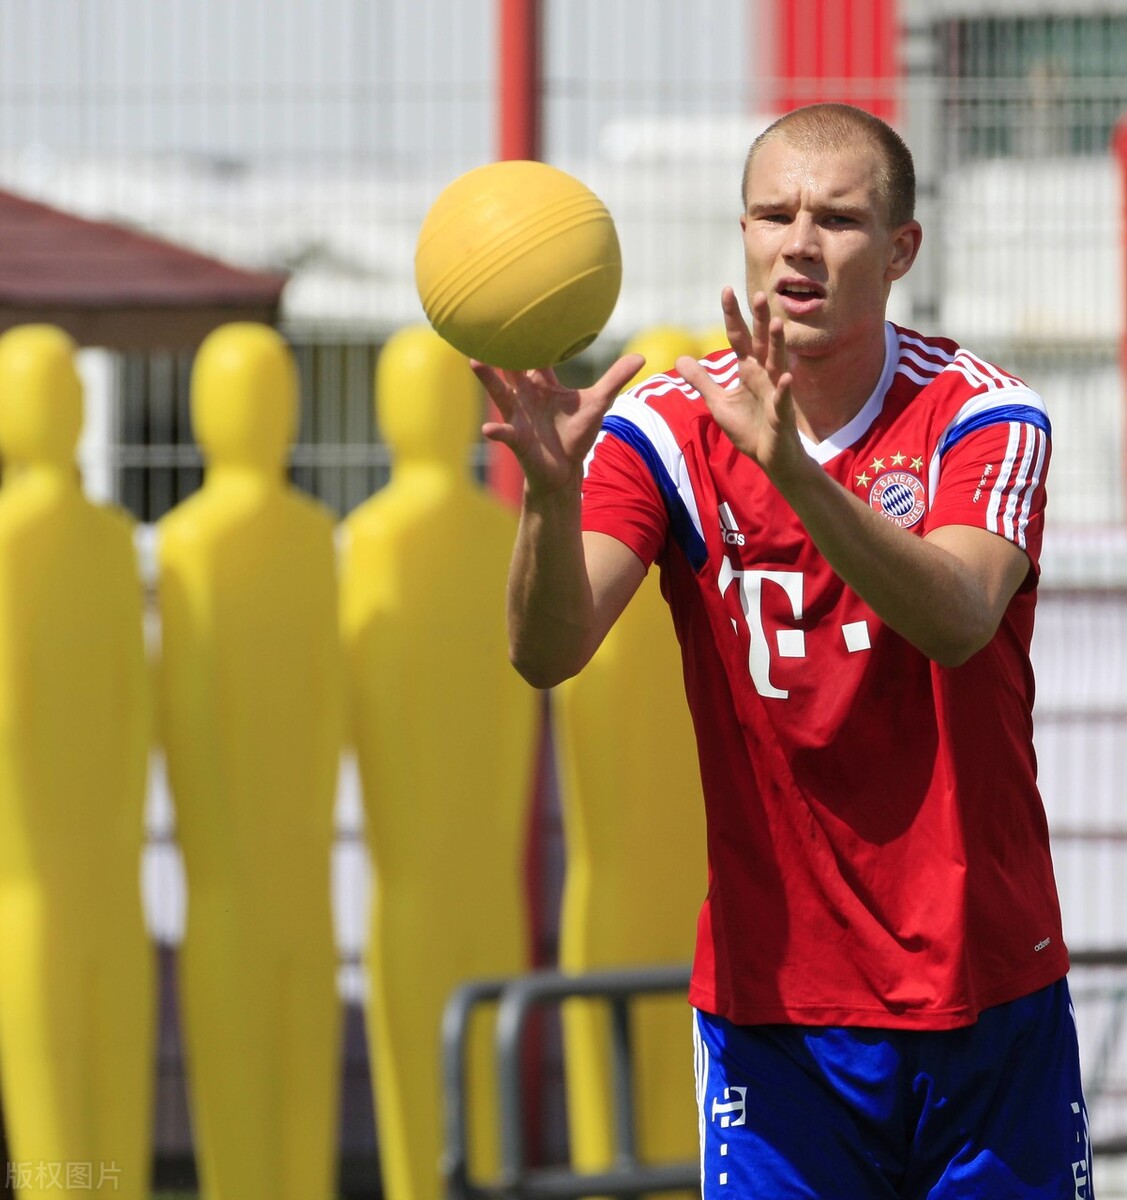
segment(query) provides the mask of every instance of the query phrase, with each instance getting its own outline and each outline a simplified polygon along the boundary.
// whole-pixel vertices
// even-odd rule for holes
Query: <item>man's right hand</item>
[[[524,678],[535,687],[551,687],[582,669],[645,576],[646,565],[623,543],[609,536],[581,531],[581,490],[584,463],[598,436],[603,418],[619,391],[645,364],[641,354],[620,357],[592,387],[580,390],[563,387],[551,369],[522,372],[501,371],[477,362],[471,364],[502,418],[483,424],[482,435],[513,450],[525,474],[525,490],[510,572],[507,602],[511,661]]]
[[[640,370],[646,360],[639,354],[629,354],[617,360],[598,381],[585,390],[564,387],[550,368],[521,372],[500,370],[472,360],[472,367],[500,414],[501,421],[487,421],[482,428],[483,437],[510,447],[520,463],[528,492],[541,496],[580,480],[585,458],[595,442],[605,414],[624,385]]]

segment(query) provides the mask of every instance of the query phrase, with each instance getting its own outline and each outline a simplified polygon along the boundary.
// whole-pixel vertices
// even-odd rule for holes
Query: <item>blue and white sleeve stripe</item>
[[[1023,388],[1020,400],[1015,400],[1011,392],[1007,402],[999,402],[998,391],[977,396],[960,410],[940,439],[933,468],[938,468],[943,457],[964,438],[980,430],[998,425],[1007,425],[1009,430],[1005,454],[991,483],[985,527],[1005,537],[1022,548],[1026,548],[1026,533],[1035,496],[1042,485],[1051,435],[1051,425],[1042,398]]]
[[[618,398],[603,422],[602,436],[612,436],[633,448],[645,464],[661,495],[668,515],[674,539],[681,548],[694,571],[700,570],[707,560],[707,551],[695,497],[685,464],[683,452],[666,424],[654,410],[627,393]]]

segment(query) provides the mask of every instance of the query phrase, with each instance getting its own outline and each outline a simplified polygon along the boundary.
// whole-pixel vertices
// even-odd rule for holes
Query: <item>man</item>
[[[642,382],[611,403],[640,362],[628,356],[584,392],[564,390],[550,372],[504,373],[476,366],[502,417],[483,431],[517,453],[527,480],[510,578],[509,621],[513,662],[531,683],[547,688],[582,668],[655,561],[682,647],[707,809],[710,872],[689,997],[694,1006],[704,1197],[1091,1197],[1088,1141],[1060,918],[1031,740],[1032,678],[1029,659],[1051,431],[1042,400],[1020,381],[950,342],[891,326],[884,315],[891,285],[910,269],[920,245],[911,154],[888,125],[848,105],[814,105],[782,117],[753,144],[745,164],[743,230],[750,328],[731,288],[721,298],[730,349]]]

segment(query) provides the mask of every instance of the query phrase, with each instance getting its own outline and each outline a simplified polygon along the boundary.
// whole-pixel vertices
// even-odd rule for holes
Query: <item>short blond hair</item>
[[[882,165],[877,174],[876,183],[879,194],[884,198],[889,225],[894,228],[914,219],[916,186],[914,162],[910,150],[897,132],[884,121],[863,109],[843,103],[818,103],[796,109],[775,121],[754,140],[747,154],[742,179],[742,200],[746,209],[748,180],[755,157],[766,142],[783,137],[792,145],[812,153],[822,153],[848,145],[867,145],[876,150]]]

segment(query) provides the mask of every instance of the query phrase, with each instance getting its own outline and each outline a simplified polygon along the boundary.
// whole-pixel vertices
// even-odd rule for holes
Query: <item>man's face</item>
[[[783,316],[788,350],[799,357],[822,357],[847,340],[882,328],[890,284],[908,270],[919,242],[919,227],[915,222],[889,229],[884,201],[875,184],[879,162],[877,151],[862,141],[832,151],[813,152],[793,145],[782,135],[763,144],[752,161],[747,180],[747,205],[742,220],[748,298],[761,290],[767,295],[773,315]]]

